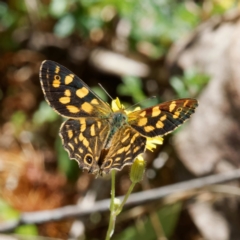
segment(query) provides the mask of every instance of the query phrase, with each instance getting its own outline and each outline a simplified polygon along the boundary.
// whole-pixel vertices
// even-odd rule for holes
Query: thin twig
[[[20,225],[27,224],[37,224],[52,221],[57,221],[68,218],[77,217],[81,217],[89,215],[94,212],[104,212],[109,210],[110,199],[106,199],[97,202],[89,208],[73,205],[66,206],[64,207],[51,210],[40,211],[24,213],[21,214],[19,220],[10,221],[0,224],[0,232],[8,232],[13,230]],[[149,202],[158,200],[171,194],[177,193],[203,187],[210,185],[215,184],[226,182],[238,179],[240,178],[240,168],[226,173],[217,174],[183,182],[149,190],[141,192],[136,193],[132,193],[125,205],[137,205]],[[119,197],[120,200],[123,200],[123,197]]]

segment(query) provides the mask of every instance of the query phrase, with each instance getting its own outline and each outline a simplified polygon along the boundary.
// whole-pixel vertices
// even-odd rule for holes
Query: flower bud
[[[130,178],[133,183],[136,183],[141,181],[143,177],[145,170],[146,163],[142,157],[143,156],[138,156],[135,160],[131,167],[130,174]]]

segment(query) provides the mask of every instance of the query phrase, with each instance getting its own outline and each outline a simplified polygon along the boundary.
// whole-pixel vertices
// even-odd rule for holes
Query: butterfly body
[[[109,119],[110,125],[110,130],[107,143],[108,143],[109,143],[112,138],[117,131],[124,125],[127,124],[127,115],[122,111],[124,110],[119,110],[121,111],[116,112],[115,111]],[[106,147],[107,147],[108,144],[106,144],[105,148]]]
[[[170,101],[148,108],[128,113],[122,108],[114,112],[110,106],[94,93],[90,89],[84,82],[69,70],[59,64],[52,61],[47,60],[42,63],[40,70],[40,80],[45,99],[54,110],[61,115],[68,118],[62,125],[60,129],[60,135],[64,147],[68,152],[71,159],[75,159],[78,163],[80,168],[85,169],[92,173],[104,174],[108,173],[113,169],[121,170],[125,165],[132,164],[135,158],[145,150],[147,137],[151,137],[162,136],[172,131],[187,120],[194,111],[198,104],[196,100],[189,98]]]

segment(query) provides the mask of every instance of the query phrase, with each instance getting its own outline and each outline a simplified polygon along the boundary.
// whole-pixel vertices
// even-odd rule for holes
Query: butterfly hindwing
[[[67,150],[71,159],[75,159],[78,163],[80,168],[86,169],[90,172],[99,172],[99,166],[98,161],[109,131],[110,126],[107,120],[102,119],[90,118],[80,118],[78,119],[69,119],[63,123],[60,129],[60,136],[61,136],[64,148]]]
[[[111,113],[111,108],[94,93],[90,89],[84,82],[69,70],[63,66],[55,62],[49,60],[45,60],[42,64],[40,68],[40,80],[41,84],[46,100],[52,108],[60,114],[64,116],[69,118],[90,117],[97,117],[106,116]]]
[[[108,153],[104,156],[104,160],[102,164],[101,165],[100,172],[107,173],[109,173],[110,170],[115,169],[120,170],[126,165],[132,164],[136,157],[140,154],[144,152],[146,143],[146,138],[142,136],[135,130],[128,125],[125,125],[119,129],[115,134],[113,137]]]
[[[166,134],[171,132],[179,126],[189,118],[194,113],[195,109],[198,105],[197,100],[188,98],[184,99],[179,99],[167,102],[148,108],[132,112],[128,116],[128,122],[133,128],[144,136],[149,137],[153,137],[166,135]]]

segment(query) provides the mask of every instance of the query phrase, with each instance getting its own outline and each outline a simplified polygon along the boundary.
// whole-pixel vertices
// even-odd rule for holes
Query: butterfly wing
[[[60,129],[60,135],[62,139],[63,145],[69,154],[70,159],[75,159],[78,163],[80,168],[85,169],[92,173],[99,172],[99,167],[98,163],[100,156],[102,150],[108,134],[110,126],[107,120],[103,119],[89,118],[81,118],[77,119],[69,119],[63,123]]]
[[[167,102],[148,108],[133,112],[128,115],[128,122],[131,126],[133,128],[144,136],[149,137],[163,136],[171,132],[178,127],[184,122],[189,119],[191,115],[195,112],[195,110],[198,105],[197,100],[189,98],[179,99]]]
[[[126,165],[131,164],[134,160],[140,153],[144,152],[146,143],[146,138],[142,136],[138,132],[128,125],[125,125],[119,129],[115,134],[112,139],[110,147],[107,153],[103,158],[104,158],[100,168],[100,173],[104,173],[105,174],[109,173],[109,171],[113,169],[120,170]]]
[[[91,117],[99,117],[106,116],[111,113],[111,108],[93,92],[90,89],[84,82],[69,70],[63,66],[55,62],[48,60],[42,62],[40,69],[40,80],[43,92],[46,100],[53,109],[61,115],[68,118]]]
[[[112,112],[111,108],[94,93],[90,89],[85,83],[68,69],[53,61],[45,60],[40,67],[40,80],[45,99],[54,110],[61,115],[70,119],[63,123],[60,129],[60,134],[64,147],[67,151],[71,159],[76,159],[80,167],[81,168],[86,169],[90,172],[98,172],[99,168],[98,161],[103,147],[109,132],[110,127],[107,118]]]

